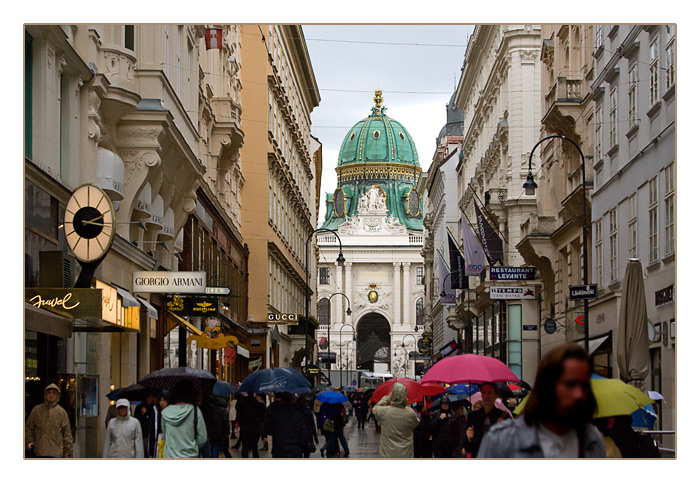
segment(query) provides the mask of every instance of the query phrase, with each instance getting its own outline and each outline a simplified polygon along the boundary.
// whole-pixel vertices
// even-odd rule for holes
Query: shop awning
[[[593,354],[606,340],[609,336],[609,334],[596,338],[592,339],[589,339],[589,354]],[[579,344],[583,347],[585,347],[585,341],[579,341]]]
[[[132,294],[125,290],[115,286],[118,293],[122,298],[122,307],[139,307],[140,305],[136,298]]]
[[[158,311],[147,301],[140,297],[137,297],[138,301],[147,309],[147,314],[149,318],[158,319]]]
[[[191,332],[196,335],[201,335],[204,333],[198,329],[189,322],[183,318],[169,311],[168,310],[167,314],[180,325],[184,327]]]
[[[31,303],[24,302],[24,314],[25,330],[43,333],[63,338],[68,338],[72,336],[73,331],[72,324],[72,320],[33,306]]]

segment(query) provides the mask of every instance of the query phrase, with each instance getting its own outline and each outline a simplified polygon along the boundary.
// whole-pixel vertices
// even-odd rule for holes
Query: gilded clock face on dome
[[[77,259],[83,262],[93,262],[102,257],[110,249],[115,233],[115,216],[113,204],[105,192],[98,187],[90,184],[84,184],[74,190],[66,205],[64,220],[64,230],[67,243]]]

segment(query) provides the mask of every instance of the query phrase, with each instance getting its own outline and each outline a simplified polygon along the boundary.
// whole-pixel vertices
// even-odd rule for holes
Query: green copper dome
[[[335,229],[359,213],[359,201],[373,186],[377,186],[382,192],[385,199],[387,215],[398,219],[410,231],[422,231],[422,202],[416,188],[422,170],[420,166],[415,145],[409,133],[402,124],[386,115],[386,107],[382,107],[381,91],[377,91],[374,99],[375,103],[370,116],[356,123],[345,137],[340,149],[337,168],[338,187],[333,194],[326,194],[326,218],[323,227]]]
[[[389,117],[385,114],[387,107],[381,107],[381,102],[375,99],[376,104],[372,109],[370,116],[356,123],[347,134],[341,146],[338,161],[338,166],[343,166],[355,163],[378,162],[384,162],[405,164],[413,166],[419,166],[418,156],[415,145],[409,133],[401,123]]]

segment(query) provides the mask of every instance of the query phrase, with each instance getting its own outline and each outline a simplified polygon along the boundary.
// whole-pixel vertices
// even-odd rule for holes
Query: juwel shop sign
[[[25,288],[25,301],[38,308],[45,309],[68,318],[101,318],[102,314],[102,295],[101,290],[84,288],[42,288],[35,287],[31,288]]]
[[[190,272],[176,271],[178,272],[156,271],[138,271],[133,273],[133,293],[195,293],[202,294],[206,293],[206,272],[202,271]]]

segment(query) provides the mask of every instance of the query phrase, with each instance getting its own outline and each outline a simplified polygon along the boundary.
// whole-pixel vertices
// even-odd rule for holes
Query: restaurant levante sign
[[[25,301],[38,308],[42,308],[67,318],[102,318],[102,301],[101,290],[86,288],[53,288],[27,287],[25,290]]]

